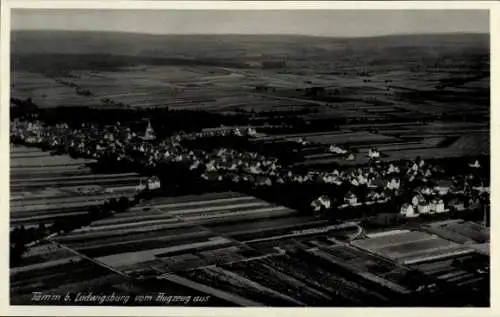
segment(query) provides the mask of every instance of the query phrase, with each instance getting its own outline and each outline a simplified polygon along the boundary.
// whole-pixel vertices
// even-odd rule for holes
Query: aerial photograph
[[[490,43],[489,10],[205,10],[15,9],[11,10],[10,55],[10,305],[220,307],[490,307]]]

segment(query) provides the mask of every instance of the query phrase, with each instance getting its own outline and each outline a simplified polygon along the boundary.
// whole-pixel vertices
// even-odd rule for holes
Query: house
[[[414,207],[419,205],[420,204],[425,202],[425,199],[421,196],[423,195],[418,194],[416,195],[412,198],[412,199],[411,203]]]
[[[380,153],[377,149],[373,148],[371,148],[370,150],[369,148],[368,154],[367,156],[372,159],[376,159],[380,158]]]
[[[258,185],[260,186],[264,186],[268,187],[272,185],[272,182],[270,178],[268,177],[264,177],[260,179]]]
[[[472,188],[480,193],[488,193],[489,195],[490,191],[490,187],[489,186],[485,187],[484,184],[479,185],[481,186],[474,187]]]
[[[197,169],[199,167],[200,163],[197,159],[196,161],[191,164],[189,169],[192,170]]]
[[[138,192],[146,190],[147,186],[146,182],[143,182],[143,179],[140,179],[140,183],[136,186],[136,191]]]
[[[181,154],[180,154],[176,156],[175,159],[176,162],[181,162],[184,158],[185,157]]]
[[[424,201],[425,202],[420,202],[417,206],[418,213],[421,214],[430,214],[434,213],[434,210],[431,209],[431,205],[428,203]]]
[[[398,190],[400,187],[400,180],[395,178],[392,178],[390,182],[388,182],[386,187],[390,190]]]
[[[258,165],[254,165],[250,166],[249,171],[252,174],[261,174],[262,171],[261,170],[259,165],[257,164]]]
[[[347,161],[354,161],[355,159],[355,155],[352,153],[350,153],[346,158]]]
[[[340,147],[341,146],[334,145],[330,145],[330,148],[329,146],[328,150],[330,153],[339,154],[346,154],[348,152],[347,150]]]
[[[322,209],[330,209],[331,207],[331,202],[330,198],[325,195],[323,195],[312,201],[311,206],[313,207],[314,211],[319,211]]]
[[[385,202],[389,201],[390,198],[388,197],[386,197],[385,192],[384,194],[383,192],[379,194],[379,200],[378,198],[377,203],[387,203]]]
[[[215,171],[216,170],[215,166],[215,162],[213,160],[209,161],[206,165],[206,170],[209,172]]]
[[[430,188],[428,187],[424,187],[420,189],[420,193],[424,195],[431,195],[433,192],[434,191]]]
[[[409,169],[408,172],[408,174],[414,174],[418,171],[419,167],[417,163],[415,162],[413,162],[413,163]]]
[[[147,187],[150,190],[155,190],[160,188],[161,186],[161,184],[159,178],[157,176],[153,176],[148,180]]]
[[[444,213],[449,211],[449,209],[446,209],[445,206],[444,201],[441,199],[440,198],[437,202],[437,204],[435,206],[435,212],[438,213]]]
[[[368,180],[364,175],[360,174],[357,176],[357,180],[360,185],[366,185],[368,182]]]
[[[475,160],[475,162],[470,164],[469,163],[469,167],[474,168],[480,168],[481,166],[478,160]]]
[[[428,178],[432,176],[432,173],[430,169],[426,169],[426,170],[423,174],[425,178]]]
[[[418,217],[419,215],[415,210],[413,206],[410,204],[404,203],[406,204],[403,204],[400,210],[400,214],[404,216],[409,218]]]
[[[248,135],[253,137],[257,135],[257,132],[255,128],[248,128],[247,132],[247,136]]]
[[[236,136],[243,136],[243,134],[239,128],[235,128],[233,131]]]
[[[420,161],[419,159],[419,164],[418,164],[420,168],[424,167],[425,163],[425,162],[422,158]]]
[[[358,202],[356,195],[353,193],[348,193],[344,199],[344,200],[348,205],[352,206],[356,206],[361,205]]]
[[[233,175],[231,180],[233,181],[231,182],[238,183],[240,182],[240,177],[237,175]]]
[[[373,204],[375,202],[380,203],[385,202],[385,200],[386,198],[384,193],[383,192],[379,193],[374,191],[371,191],[367,196],[367,197],[371,203],[369,204]]]
[[[388,174],[392,174],[399,173],[400,171],[398,167],[393,165],[392,163],[391,163],[388,168],[387,173]]]
[[[297,141],[297,143],[298,143],[304,146],[309,144],[309,142],[303,138],[299,138]]]

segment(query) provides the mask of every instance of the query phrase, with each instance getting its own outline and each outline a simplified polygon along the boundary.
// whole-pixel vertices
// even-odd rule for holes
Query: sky
[[[284,10],[243,11],[191,10],[157,10],[153,11],[139,10],[56,10],[14,9],[11,16],[12,30],[35,29],[93,31],[112,31],[159,34],[287,34],[344,37],[357,37],[402,34],[421,34],[466,32],[467,33],[489,33],[489,12],[484,10],[334,10],[312,11]]]

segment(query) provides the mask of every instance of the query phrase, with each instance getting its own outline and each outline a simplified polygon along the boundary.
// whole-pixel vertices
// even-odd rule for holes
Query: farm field
[[[427,226],[424,229],[430,233],[435,234],[444,238],[461,244],[468,243],[485,243],[490,241],[489,230],[485,230],[485,228],[479,224],[473,222],[469,222],[458,220],[457,221],[441,223],[434,223]]]
[[[422,262],[434,258],[444,258],[458,254],[474,253],[474,250],[465,246],[441,238],[437,236],[428,234],[424,232],[414,231],[407,232],[397,232],[393,234],[373,237],[365,240],[359,240],[352,242],[355,246],[382,256],[405,264]]]
[[[175,274],[202,284],[215,287],[225,292],[235,293],[252,301],[281,306],[297,305],[302,306],[313,305],[322,306],[334,303],[338,305],[351,305],[360,302],[382,305],[392,297],[403,294],[416,285],[406,284],[406,287],[402,278],[408,271],[369,255],[349,247],[340,246],[312,248],[305,247],[297,242],[286,248],[286,253],[279,254],[242,261],[218,265],[217,266],[179,272]],[[244,292],[243,287],[248,287],[252,291]],[[363,272],[366,267],[370,270]]]
[[[139,271],[143,266],[152,267],[161,273],[197,266],[209,265],[223,260],[230,261],[243,259],[250,248],[225,235],[219,235],[218,231],[204,226],[232,222],[275,218],[292,214],[296,212],[280,206],[273,206],[256,198],[237,193],[215,193],[195,196],[172,198],[159,198],[143,203],[124,212],[93,223],[91,225],[55,239],[56,241],[114,267],[128,272]]]
[[[474,290],[489,282],[489,274],[483,271],[487,267],[489,267],[489,257],[475,253],[462,255],[451,258],[440,259],[412,265],[412,267],[435,279],[453,284],[459,286],[464,286],[470,289]]]
[[[419,156],[425,159],[437,159],[467,157],[476,157],[489,155],[490,151],[489,138],[489,132],[482,130],[464,130],[460,132],[449,130],[434,130],[425,134],[419,134],[414,130],[408,129],[404,135],[399,133],[396,135],[390,126],[387,132],[379,130],[376,134],[356,128],[357,131],[347,130],[327,132],[274,136],[268,135],[255,141],[269,144],[287,142],[291,145],[301,138],[311,143],[300,147],[299,154],[302,158],[296,161],[295,164],[309,167],[333,165],[361,165],[366,164],[370,161],[367,155],[370,148],[375,147],[381,152],[382,160],[386,162],[404,160],[412,160]],[[330,144],[344,145],[357,151],[354,159],[349,161],[337,154],[328,153],[327,149]],[[366,130],[371,130],[372,126],[366,125]]]
[[[101,205],[107,199],[133,195],[140,178],[137,174],[130,173],[126,174],[99,175],[93,174],[89,168],[84,165],[90,161],[84,160],[74,160],[66,156],[51,156],[48,152],[44,152],[38,149],[18,146],[11,146],[10,187],[10,222],[12,227],[21,225],[26,226],[37,226],[42,223],[52,223],[57,219],[86,213],[89,207]]]
[[[305,259],[310,256],[303,253],[312,248],[325,248],[336,254],[345,252],[336,247],[335,234],[356,234],[356,226],[347,224],[345,229],[329,225],[327,221],[301,216],[294,211],[278,206],[271,210],[270,204],[247,195],[233,192],[226,192],[178,197],[163,197],[143,202],[139,205],[109,218],[97,221],[88,226],[53,239],[56,243],[72,249],[116,270],[132,276],[155,276],[180,281],[185,284],[196,283],[259,303],[269,302],[298,305],[308,304],[325,305],[329,302],[349,303],[356,300],[352,298],[335,299],[332,294],[336,283],[345,283],[347,293],[360,294],[374,301],[386,298],[369,288],[374,282],[362,282],[368,277],[354,274],[355,281],[331,273],[333,279],[320,287],[304,277],[305,271],[291,273],[287,268],[299,265],[300,261],[296,256]],[[368,267],[382,260],[351,248],[353,269],[356,261]],[[243,293],[245,286],[255,291],[251,292]],[[397,270],[392,274],[403,274]]]
[[[61,294],[83,292],[89,289],[104,288],[112,288],[116,284],[124,283],[125,279],[121,276],[80,257],[61,254],[59,260],[47,261],[42,264],[36,265],[25,266],[20,269],[11,270],[10,282],[11,288],[11,304],[16,305],[20,305],[32,303],[33,292],[40,292],[46,295],[59,295],[61,298],[54,298],[50,301],[46,301],[42,304],[60,304],[64,302]]]
[[[108,218],[96,221],[87,226],[55,238],[54,241],[120,270],[128,272],[140,271],[143,267],[153,267],[160,273],[166,273],[180,269],[184,270],[191,267],[204,266],[226,261],[239,261],[251,256],[257,256],[269,253],[278,253],[277,248],[290,244],[291,239],[312,241],[321,236],[325,242],[325,233],[335,235],[339,229],[329,226],[327,221],[299,215],[296,211],[281,206],[277,206],[248,195],[234,192],[224,192],[178,197],[161,197],[150,200]],[[357,230],[353,225],[351,229],[354,234]]]

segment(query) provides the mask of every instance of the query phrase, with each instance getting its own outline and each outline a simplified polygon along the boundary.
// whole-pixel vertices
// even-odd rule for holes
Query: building
[[[143,140],[150,141],[155,139],[156,137],[155,133],[151,125],[151,123],[148,119],[148,124],[145,131],[144,136],[142,138]]]
[[[150,190],[155,190],[161,188],[161,184],[159,178],[156,176],[152,176],[154,177],[149,178],[147,184],[147,188]]]
[[[470,164],[469,163],[469,167],[474,168],[480,168],[481,166],[478,160],[475,160],[475,162]]]
[[[350,153],[346,158],[347,161],[354,161],[355,159],[355,157],[353,153]]]
[[[395,178],[392,178],[390,182],[388,182],[386,187],[390,190],[398,190],[400,187],[400,180]]]
[[[434,212],[435,211],[431,208],[431,204],[430,204],[426,202],[420,202],[417,207],[418,213],[421,214],[433,214]]]
[[[376,159],[380,158],[380,153],[377,149],[373,148],[372,148],[370,149],[369,150],[367,156],[372,159]]]
[[[328,196],[323,195],[314,200],[311,204],[311,208],[312,207],[314,211],[319,211],[323,209],[330,209],[331,207],[331,201]]]
[[[418,217],[419,215],[415,210],[415,208],[410,204],[404,203],[406,204],[403,204],[400,210],[400,214],[404,216],[409,218]]]
[[[357,197],[354,193],[348,193],[344,199],[345,203],[351,206],[355,206],[359,205]]]

